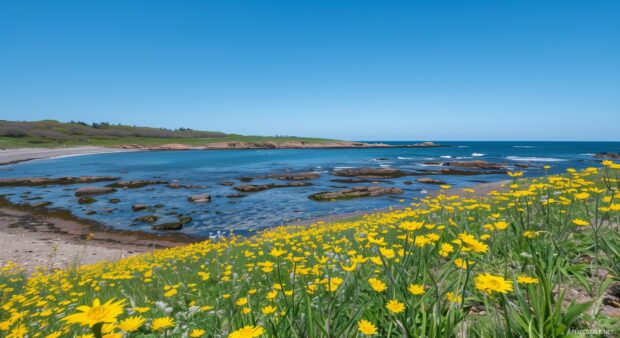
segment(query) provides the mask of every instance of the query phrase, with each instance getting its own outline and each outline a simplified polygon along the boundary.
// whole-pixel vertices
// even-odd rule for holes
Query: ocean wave
[[[460,157],[456,157],[456,159],[470,159],[474,157],[469,156],[458,156]]]
[[[514,161],[536,162],[557,162],[568,161],[565,159],[552,158],[540,157],[529,157],[511,156],[507,156],[506,159]]]
[[[578,155],[585,156],[593,156],[596,154],[592,153],[581,153]]]
[[[470,155],[473,157],[481,157],[487,155],[483,153],[477,153],[475,152]]]
[[[458,148],[468,148],[471,146],[460,145],[458,146],[456,147]]]
[[[403,157],[399,156],[398,158],[397,156],[397,159],[404,160],[411,160],[414,158],[408,157]]]
[[[537,148],[537,146],[521,145],[517,145],[513,146],[513,148]]]
[[[453,157],[449,155],[443,155],[441,156],[440,157],[440,158],[444,158],[449,159]]]
[[[433,167],[440,166],[444,165],[442,163],[436,164],[432,164],[420,163],[415,164],[418,166],[427,167]]]
[[[336,166],[338,167],[334,167],[334,169],[351,169],[356,167],[346,166]]]
[[[392,165],[388,164],[381,164],[380,167],[389,167]]]

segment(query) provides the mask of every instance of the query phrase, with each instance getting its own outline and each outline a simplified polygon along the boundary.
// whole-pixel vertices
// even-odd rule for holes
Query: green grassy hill
[[[22,121],[8,121],[0,120],[0,148],[43,147],[77,146],[84,145],[107,146],[116,146],[126,144],[135,144],[147,146],[175,143],[197,146],[217,142],[241,141],[246,142],[280,142],[293,141],[318,143],[332,141],[327,139],[283,136],[246,136],[234,134],[227,134],[222,132],[193,130],[188,128],[171,129],[117,125],[106,123],[98,123],[88,124],[81,122],[72,122],[66,123],[50,120],[26,122]]]

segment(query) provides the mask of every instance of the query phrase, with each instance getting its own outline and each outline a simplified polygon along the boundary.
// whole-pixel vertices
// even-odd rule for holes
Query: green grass
[[[279,143],[292,141],[299,142],[321,143],[335,141],[330,139],[288,136],[248,136],[218,132],[183,129],[172,130],[168,129],[119,125],[89,125],[74,122],[66,123],[55,121],[35,121],[31,122],[5,121],[0,120],[0,148],[14,149],[15,148],[34,147],[51,148],[71,146],[104,146],[113,147],[128,144],[135,144],[143,146],[152,146],[175,143],[193,146],[199,146],[219,142],[270,142]]]

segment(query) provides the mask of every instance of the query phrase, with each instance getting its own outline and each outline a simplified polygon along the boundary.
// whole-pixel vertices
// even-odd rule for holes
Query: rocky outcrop
[[[474,171],[464,170],[449,168],[445,168],[447,169],[442,169],[438,172],[434,172],[431,174],[444,175],[465,176],[476,175],[487,174],[500,173],[498,172],[494,172]]]
[[[426,177],[424,178],[417,178],[416,181],[420,183],[429,184],[444,184],[447,183],[443,181],[438,179],[430,178],[426,178]]]
[[[202,194],[198,195],[195,195],[188,197],[188,201],[195,203],[201,203],[210,202],[211,200],[211,196],[208,194]]]
[[[253,185],[247,184],[234,187],[235,190],[246,193],[251,192],[257,192],[266,190],[271,189],[277,188],[298,187],[309,186],[312,184],[305,182],[290,182],[292,183],[280,184],[269,184]]]
[[[406,146],[409,147],[420,148],[437,147],[447,147],[446,145],[438,144],[435,143],[430,141],[426,141],[426,142],[417,143],[409,145]]]
[[[486,161],[480,160],[476,160],[472,161],[454,161],[445,163],[446,166],[457,167],[471,168],[486,169],[503,169],[506,167],[502,164],[498,163],[491,163]]]
[[[93,183],[107,181],[114,181],[119,180],[119,177],[105,176],[81,176],[77,177],[60,177],[56,178],[42,177],[11,178],[0,178],[0,186],[5,186],[9,187],[16,186],[34,186],[57,185],[83,184],[88,183]]]
[[[361,179],[354,178],[350,179],[333,179],[329,180],[332,182],[339,183],[347,183],[354,184],[365,183],[378,184],[383,182],[385,182],[380,180],[374,179]]]
[[[604,152],[600,153],[596,153],[593,157],[595,158],[599,158],[616,159],[620,159],[620,155],[619,153],[611,152]]]
[[[332,174],[336,176],[352,177],[365,178],[396,178],[408,175],[408,173],[402,171],[397,169],[389,168],[350,168],[348,169],[340,169],[334,170]]]
[[[399,194],[403,193],[403,189],[392,187],[366,186],[360,186],[342,190],[330,192],[323,192],[315,194],[309,196],[309,198],[316,201],[320,201],[341,200],[358,198],[367,197],[371,197],[394,194]]]
[[[110,184],[107,185],[107,187],[122,188],[140,188],[148,185],[167,184],[169,183],[167,181],[159,180],[132,180],[130,181],[120,181]]]
[[[263,142],[228,141],[230,142],[217,142],[209,143],[199,146],[194,146],[178,143],[149,146],[134,144],[121,145],[120,148],[124,149],[147,150],[211,150],[242,149],[310,149],[333,148],[347,148],[390,147],[386,144],[376,143],[371,144],[360,142],[338,141],[309,142],[303,141],[264,142]]]
[[[268,178],[276,179],[281,180],[291,180],[289,181],[307,180],[316,179],[320,177],[320,174],[313,172],[303,172],[299,173],[293,173],[275,174],[269,175]]]
[[[88,196],[97,195],[108,194],[116,191],[116,189],[109,187],[100,187],[96,186],[98,187],[82,187],[75,190],[75,196]]]

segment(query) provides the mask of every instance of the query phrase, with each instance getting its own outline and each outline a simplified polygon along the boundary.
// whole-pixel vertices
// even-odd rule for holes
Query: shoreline
[[[157,249],[190,244],[206,240],[209,237],[196,237],[180,233],[166,233],[162,234],[140,231],[114,229],[98,222],[77,217],[66,210],[39,208],[26,205],[14,204],[0,196],[0,266],[12,261],[25,268],[26,273],[34,273],[36,265],[48,269],[66,268],[119,259],[130,255],[148,252]],[[368,214],[384,212],[389,208],[375,209],[350,213],[329,215],[302,220],[283,222],[282,226],[302,226],[320,222],[332,223],[355,219]],[[474,192],[462,192],[467,188],[455,187],[442,191],[448,195],[459,194],[472,197],[484,197],[491,191],[503,189],[508,180],[483,183],[470,187]],[[439,190],[429,192],[428,196],[434,196],[440,193]],[[271,227],[257,229],[252,233],[258,233]],[[392,208],[405,208],[410,205],[397,205]]]
[[[114,146],[77,146],[53,148],[16,148],[0,149],[0,165],[8,165],[32,160],[111,153],[115,153],[135,151],[170,151],[193,150],[249,150],[272,149],[354,149],[377,148],[404,148],[402,147],[422,148],[451,147],[447,145],[435,144],[431,142],[427,142],[408,145],[390,145],[383,143],[371,143],[344,141],[320,142],[321,143],[293,141],[279,142],[253,142],[234,141],[230,142],[218,142],[197,146],[193,146],[185,144],[165,144],[148,146],[135,144],[130,144]]]

